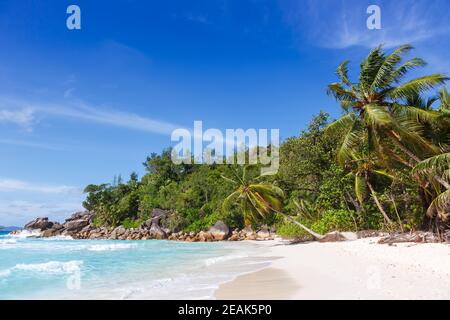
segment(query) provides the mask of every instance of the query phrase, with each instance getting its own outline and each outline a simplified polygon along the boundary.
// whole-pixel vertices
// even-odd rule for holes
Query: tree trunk
[[[352,196],[347,190],[346,193],[346,194],[352,204],[355,208],[358,213],[361,212],[361,208],[359,204]]]
[[[375,191],[372,186],[370,182],[366,179],[367,186],[368,186],[375,201],[378,208],[382,214],[385,220],[390,224],[392,224],[392,222],[385,211],[378,199],[376,195]]]
[[[317,233],[308,228],[294,219],[290,216],[285,214],[278,211],[277,211],[278,213],[291,222],[302,228],[304,230],[310,234],[316,239],[320,240],[324,238],[324,236]]]

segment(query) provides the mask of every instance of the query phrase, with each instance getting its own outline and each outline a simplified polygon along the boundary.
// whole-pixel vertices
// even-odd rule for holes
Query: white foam
[[[210,266],[220,262],[224,262],[236,259],[245,258],[249,256],[247,255],[224,255],[226,256],[222,256],[211,258],[206,259],[204,262],[206,266]]]
[[[9,270],[6,270],[0,271],[0,278],[4,277],[8,277],[11,273],[11,270],[7,269]]]
[[[74,238],[70,236],[64,235],[60,235],[51,237],[43,238],[43,240],[48,240],[46,241],[53,240],[74,240]]]
[[[87,250],[92,251],[109,251],[120,250],[129,249],[137,247],[137,244],[98,244],[94,245],[91,245],[87,246]]]
[[[0,245],[6,244],[4,245],[16,244],[17,242],[17,240],[15,239],[7,239],[9,238],[0,240]]]
[[[38,230],[21,230],[14,234],[10,234],[9,236],[16,238],[24,238],[33,237],[37,237],[41,236],[41,232]]]
[[[12,269],[16,270],[31,271],[47,273],[58,274],[67,274],[74,273],[80,271],[83,261],[75,260],[65,262],[57,261],[52,261],[44,263],[32,264],[18,264]]]

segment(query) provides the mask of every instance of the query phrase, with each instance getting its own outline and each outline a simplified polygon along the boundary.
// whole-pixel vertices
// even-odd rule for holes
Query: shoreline
[[[285,299],[450,299],[450,245],[443,243],[401,243],[390,245],[378,243],[379,237],[371,237],[351,241],[335,242],[315,242],[291,244],[287,241],[282,239],[263,241],[246,240],[241,242],[229,242],[228,254],[205,259],[203,268],[214,269],[218,279],[208,290],[208,299],[230,299],[241,300],[272,299],[276,300]],[[66,244],[76,246],[77,250],[104,251],[126,249],[114,244],[106,244],[103,249],[96,244],[88,246],[70,242]],[[142,291],[131,294],[133,298],[148,297],[143,286]]]
[[[404,243],[391,246],[376,243],[379,238],[366,238],[352,241],[328,243],[315,242],[289,245],[274,241],[263,256],[272,258],[269,266],[260,270],[237,276],[234,280],[221,284],[214,294],[215,299],[359,299],[450,299],[450,244],[429,244]]]

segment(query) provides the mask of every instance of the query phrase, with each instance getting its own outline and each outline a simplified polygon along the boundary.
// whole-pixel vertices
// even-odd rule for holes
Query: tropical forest
[[[411,45],[404,45],[388,51],[381,46],[374,48],[359,64],[345,60],[336,69],[336,81],[323,90],[341,106],[341,116],[335,120],[323,111],[311,118],[308,126],[296,136],[285,139],[280,146],[280,167],[276,173],[261,175],[260,165],[243,166],[230,164],[174,164],[171,159],[171,148],[164,150],[159,154],[152,154],[143,162],[146,172],[141,178],[135,172],[125,179],[119,175],[110,183],[85,187],[86,199],[82,206],[95,213],[94,223],[99,226],[123,226],[127,228],[136,228],[149,218],[153,209],[158,208],[170,212],[161,222],[173,231],[196,232],[207,229],[220,219],[233,228],[267,225],[273,227],[280,236],[293,238],[308,234],[318,237],[330,231],[383,230],[387,232],[425,230],[438,233],[450,228],[450,96],[445,87],[448,76],[440,73],[420,74],[421,68],[427,63],[419,57],[405,59],[406,55],[413,53]]]

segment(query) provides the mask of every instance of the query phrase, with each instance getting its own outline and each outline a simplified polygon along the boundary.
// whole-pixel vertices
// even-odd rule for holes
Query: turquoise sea
[[[159,240],[120,241],[108,240],[74,240],[66,237],[40,238],[29,232],[23,232],[18,235],[0,234],[0,299],[210,299],[219,284],[231,280],[239,274],[260,269],[269,263],[256,255],[262,248],[256,243],[240,242],[189,243]]]

